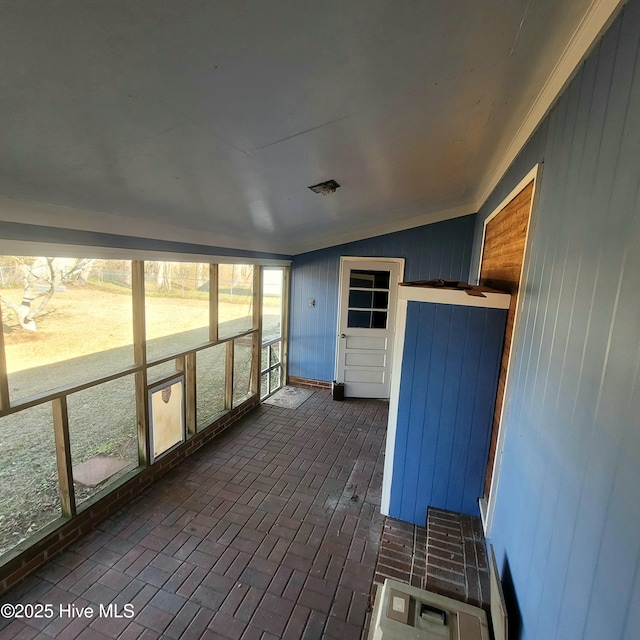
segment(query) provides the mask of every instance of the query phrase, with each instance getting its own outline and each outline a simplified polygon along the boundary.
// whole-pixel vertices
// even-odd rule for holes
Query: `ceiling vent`
[[[320,194],[324,196],[335,192],[340,186],[335,180],[330,180],[308,187],[316,193]]]

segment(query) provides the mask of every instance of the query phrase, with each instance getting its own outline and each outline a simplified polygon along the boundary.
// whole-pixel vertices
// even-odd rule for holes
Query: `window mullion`
[[[5,349],[4,342],[4,331],[0,331],[0,410],[4,410],[10,408],[10,397],[8,380]],[[0,326],[3,326],[2,311],[0,307]]]
[[[144,261],[132,261],[133,336],[134,344],[134,363],[143,367],[143,369],[135,373],[136,406],[138,445],[138,456],[140,466],[146,467],[149,462],[150,443],[148,413],[149,413],[147,386],[147,372],[146,367],[147,361],[145,313]]]
[[[261,350],[263,317],[262,270],[261,266],[255,265],[253,268],[253,327],[258,331],[254,334],[252,342],[252,358],[251,371],[250,390],[252,394],[259,393],[260,387]]]
[[[234,339],[229,339],[226,344],[225,384],[225,409],[230,410],[233,405],[233,395],[234,373]]]
[[[72,517],[76,515],[75,493],[73,483],[68,416],[66,396],[60,396],[52,401],[55,444],[58,474],[61,505],[62,514],[66,517]]]
[[[209,276],[210,280],[209,285],[209,337],[212,342],[216,342],[219,338],[219,331],[218,327],[219,323],[219,301],[218,297],[219,289],[219,270],[217,264],[209,264],[210,269]]]
[[[185,380],[185,417],[188,436],[195,435],[197,430],[196,417],[196,355],[194,352],[186,354],[184,360],[185,366],[184,370]]]

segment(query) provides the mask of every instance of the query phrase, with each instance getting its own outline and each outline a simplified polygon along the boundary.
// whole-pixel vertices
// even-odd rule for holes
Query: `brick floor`
[[[44,617],[0,620],[0,638],[69,638],[186,639],[269,640],[358,639],[364,634],[373,577],[384,520],[379,509],[388,404],[382,401],[360,400],[333,401],[328,390],[317,390],[297,411],[264,404],[151,487],[141,496],[3,598],[2,604],[52,604],[52,616],[43,610]]]

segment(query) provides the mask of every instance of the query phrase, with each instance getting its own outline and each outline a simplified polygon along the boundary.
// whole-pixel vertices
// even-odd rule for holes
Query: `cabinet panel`
[[[395,431],[393,436],[389,513],[392,517],[424,525],[428,505],[474,515],[479,515],[477,500],[481,495],[490,437],[491,425],[507,311],[503,309],[425,302],[409,301],[407,305]]]

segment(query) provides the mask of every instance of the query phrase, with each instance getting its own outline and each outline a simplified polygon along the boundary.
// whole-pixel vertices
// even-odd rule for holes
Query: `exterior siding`
[[[330,382],[334,378],[340,256],[381,257],[405,258],[404,280],[442,278],[466,281],[468,277],[475,216],[471,215],[456,219],[298,255],[293,258],[289,350],[289,375],[297,377]],[[315,300],[315,307],[309,307],[309,300]]]
[[[545,162],[524,282],[520,331],[515,340],[504,449],[491,539],[503,574],[515,638],[548,640],[637,639],[640,622],[640,435],[640,70],[639,58],[640,1],[632,0],[601,40],[477,216],[473,264],[477,265],[483,220],[536,162]]]

